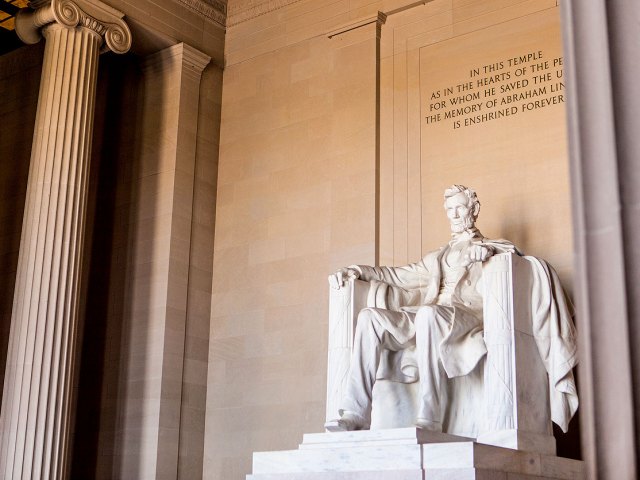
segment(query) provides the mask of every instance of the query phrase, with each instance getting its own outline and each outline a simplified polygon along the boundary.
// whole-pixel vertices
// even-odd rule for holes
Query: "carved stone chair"
[[[549,381],[532,332],[531,307],[532,272],[530,263],[515,254],[499,254],[486,261],[482,267],[484,335],[488,353],[471,374],[448,380],[449,400],[443,424],[443,432],[473,438],[481,443],[547,454],[555,454],[555,440],[552,433],[549,393]],[[378,306],[367,282],[353,279],[341,290],[330,289],[330,309],[327,382],[327,421],[335,419],[346,384],[357,317],[361,308]],[[410,427],[414,424],[417,409],[418,383],[406,384],[379,379],[375,384],[373,392],[371,429]],[[473,402],[460,401],[468,396],[478,400]]]

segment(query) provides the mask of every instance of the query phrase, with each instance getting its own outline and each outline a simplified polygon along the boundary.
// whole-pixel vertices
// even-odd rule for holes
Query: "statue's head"
[[[453,233],[460,233],[474,226],[480,210],[480,203],[474,190],[461,185],[453,185],[444,191],[444,207]]]

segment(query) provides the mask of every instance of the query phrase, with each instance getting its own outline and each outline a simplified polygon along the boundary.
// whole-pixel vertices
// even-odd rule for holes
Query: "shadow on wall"
[[[117,435],[121,401],[126,395],[123,378],[127,378],[125,345],[122,340],[127,317],[127,292],[129,265],[133,246],[131,216],[137,202],[137,190],[132,186],[140,156],[141,142],[137,141],[141,115],[141,85],[139,69],[134,56],[103,55],[100,62],[94,126],[94,138],[87,215],[87,236],[85,241],[83,286],[85,303],[78,337],[76,414],[74,432],[72,439],[71,478],[117,478],[115,456],[118,452]]]
[[[26,46],[0,57],[0,90],[6,94],[0,105],[0,117],[2,121],[0,128],[0,386],[4,385],[4,378],[17,267],[31,150],[42,66],[43,43],[31,46]],[[0,404],[2,397],[2,391],[0,387]]]

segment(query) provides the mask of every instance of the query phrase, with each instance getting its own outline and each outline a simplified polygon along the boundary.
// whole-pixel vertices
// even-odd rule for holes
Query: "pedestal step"
[[[544,479],[573,480],[583,479],[583,462],[549,455],[514,450],[477,443],[467,438],[429,432],[414,428],[404,428],[373,431],[339,432],[306,435],[298,450],[273,452],[255,452],[253,460],[253,474],[248,476],[247,480],[485,480],[540,480]]]

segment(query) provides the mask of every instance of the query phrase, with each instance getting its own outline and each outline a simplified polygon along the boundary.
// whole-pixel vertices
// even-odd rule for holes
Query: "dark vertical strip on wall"
[[[70,442],[71,454],[71,478],[112,478],[113,459],[116,452],[115,435],[119,381],[119,365],[112,362],[119,357],[121,324],[124,308],[124,295],[128,238],[128,201],[127,190],[131,186],[130,173],[138,144],[136,140],[139,90],[139,76],[135,60],[132,56],[120,57],[106,55],[101,58],[96,104],[94,138],[87,216],[87,234],[84,259],[86,276],[83,297],[85,301],[78,338],[77,369],[78,376],[73,437]]]
[[[10,53],[0,56],[0,89],[5,96],[0,104],[0,292],[0,387],[4,382],[7,350],[11,320],[15,281],[30,160],[42,65],[43,44],[20,48]],[[2,389],[0,388],[0,403],[2,398]]]

